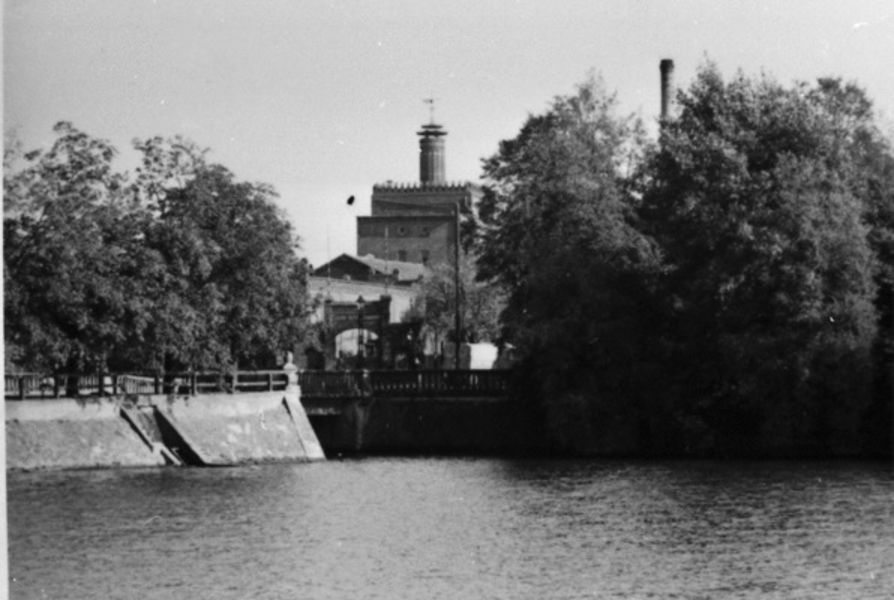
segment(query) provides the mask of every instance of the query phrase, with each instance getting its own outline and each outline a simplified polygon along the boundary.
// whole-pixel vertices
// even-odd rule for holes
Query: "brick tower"
[[[445,143],[447,132],[432,119],[428,124],[422,125],[419,131],[419,183],[396,183],[391,181],[373,186],[371,216],[357,217],[357,256],[371,255],[379,259],[428,265],[452,262],[454,246],[457,238],[455,209],[464,212],[472,211],[481,195],[480,187],[471,183],[449,183],[446,179],[445,164],[446,160]]]

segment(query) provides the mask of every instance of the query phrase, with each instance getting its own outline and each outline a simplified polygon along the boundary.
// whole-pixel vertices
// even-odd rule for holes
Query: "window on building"
[[[407,254],[405,250],[399,250],[398,253],[398,260],[402,262],[406,262],[407,260]]]
[[[422,264],[427,265],[429,261],[430,257],[430,255],[429,250],[422,250],[421,254],[422,260]]]

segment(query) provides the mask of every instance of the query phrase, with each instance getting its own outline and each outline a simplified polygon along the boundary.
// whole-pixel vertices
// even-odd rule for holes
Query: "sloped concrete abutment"
[[[286,392],[266,392],[239,394],[211,394],[200,396],[170,396],[157,395],[81,399],[27,400],[6,402],[7,469],[128,467],[169,465],[224,466],[262,462],[323,460],[325,456],[300,402],[297,388]]]

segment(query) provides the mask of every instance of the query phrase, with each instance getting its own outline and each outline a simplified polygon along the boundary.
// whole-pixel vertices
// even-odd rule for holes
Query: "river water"
[[[237,599],[616,598],[894,598],[894,476],[890,466],[881,463],[645,462],[431,458],[366,458],[310,464],[286,464],[220,469],[170,469],[8,473],[10,586],[11,598]]]

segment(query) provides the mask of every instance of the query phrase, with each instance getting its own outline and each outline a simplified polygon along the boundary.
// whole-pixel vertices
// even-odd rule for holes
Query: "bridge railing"
[[[298,372],[298,383],[301,390],[302,396],[327,397],[356,397],[364,394],[362,371],[331,371],[305,370]]]
[[[303,397],[334,397],[383,396],[405,395],[412,396],[457,396],[498,395],[506,393],[508,389],[508,372],[499,370],[463,370],[457,371],[441,370],[393,371],[302,371],[297,374]]]
[[[370,373],[370,382],[373,393],[387,395],[401,394],[422,395],[484,395],[505,393],[508,388],[507,372],[490,370],[422,370],[420,371],[375,371]]]
[[[110,374],[66,374],[46,375],[38,373],[5,374],[5,397],[12,399],[30,399],[128,394],[132,395],[161,394],[241,393],[257,391],[279,391],[287,389],[288,376],[283,370],[226,372],[206,371],[156,374],[134,373]],[[315,397],[344,398],[381,395],[443,396],[501,395],[508,391],[508,371],[494,370],[341,371],[320,371],[306,370],[298,372],[298,382],[304,396]]]
[[[253,371],[221,372],[212,371],[192,372],[173,372],[161,374],[130,373],[102,375],[96,374],[64,374],[48,375],[37,373],[5,374],[5,397],[12,399],[33,399],[128,394],[180,394],[223,393],[286,390],[289,376],[283,371],[273,370],[269,371]]]

